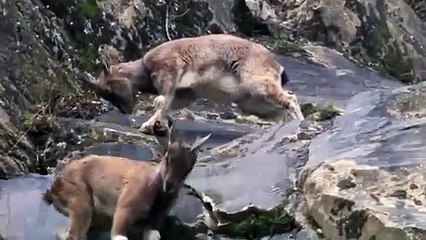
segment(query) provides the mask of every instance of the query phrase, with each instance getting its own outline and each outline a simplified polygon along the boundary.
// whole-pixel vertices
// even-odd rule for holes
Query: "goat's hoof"
[[[119,235],[117,235],[113,237],[112,236],[111,240],[127,240],[129,239],[125,236]]]
[[[160,123],[162,122],[158,121],[154,124],[153,130],[152,131],[155,136],[159,136],[164,137],[162,136],[167,136],[167,134],[169,130],[169,126],[165,125],[165,126]]]
[[[153,134],[154,130],[155,122],[154,122],[148,121],[150,122],[144,122],[140,127],[138,130],[140,132],[147,134]]]
[[[164,124],[163,125],[161,121],[157,121],[153,124],[149,122],[144,123],[139,129],[140,132],[147,134],[163,137],[164,136],[166,136],[169,130],[169,126]]]
[[[147,239],[144,240],[160,240],[161,238],[160,232],[157,230],[150,230],[148,234],[147,235]]]

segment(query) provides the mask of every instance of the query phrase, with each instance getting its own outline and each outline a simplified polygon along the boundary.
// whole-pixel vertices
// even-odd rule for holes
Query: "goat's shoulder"
[[[175,64],[179,63],[179,60],[184,53],[190,48],[191,42],[186,39],[177,39],[179,40],[174,40],[162,43],[154,47],[144,54],[143,58],[144,64],[154,71],[159,67],[163,67],[172,66]]]

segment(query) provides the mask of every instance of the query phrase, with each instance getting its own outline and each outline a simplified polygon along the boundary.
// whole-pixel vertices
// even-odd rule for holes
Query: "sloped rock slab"
[[[212,136],[204,147],[209,148],[224,144],[234,139],[245,135],[254,131],[256,129],[248,126],[229,123],[220,123],[209,121],[194,121],[174,119],[174,130],[183,141],[190,142],[194,141],[198,137],[203,137],[211,132]],[[125,127],[129,128],[134,127],[133,131],[137,131],[137,128],[151,116],[145,115],[134,116],[134,122],[131,121],[128,115],[124,115],[115,111],[112,111],[101,115],[95,119],[96,121],[118,125],[121,127]]]
[[[302,180],[309,214],[322,229],[326,237],[333,240],[342,239],[426,239],[426,212],[424,192],[426,185],[424,173],[426,169],[424,162],[426,154],[426,130],[425,103],[426,83],[392,90],[376,90],[357,94],[350,102],[344,115],[337,118],[333,129],[313,139],[310,146],[310,155],[302,176],[308,176]]]
[[[303,103],[309,102],[314,103],[333,103],[340,107],[346,107],[350,99],[356,94],[360,92],[380,88],[391,89],[404,86],[395,79],[390,79],[378,73],[360,67],[348,60],[341,54],[335,50],[319,46],[306,46],[302,48],[309,54],[308,61],[297,60],[291,57],[283,56],[277,56],[278,61],[283,65],[288,73],[290,80],[285,87],[295,92],[300,102]]]
[[[234,223],[238,223],[245,220],[251,215],[265,214],[281,210],[286,206],[291,206],[291,199],[287,198],[293,189],[297,171],[307,161],[307,147],[311,138],[320,132],[323,126],[317,125],[313,123],[293,121],[286,124],[273,126],[265,131],[258,131],[237,139],[228,144],[213,149],[203,154],[200,158],[187,180],[187,184],[192,186],[202,200],[207,211],[203,212],[205,223],[209,228],[217,232],[229,234]]]
[[[0,180],[0,231],[5,239],[11,239],[22,240],[26,239],[43,240],[55,240],[55,235],[54,230],[65,225],[67,221],[65,217],[56,212],[53,207],[49,207],[42,202],[42,193],[47,189],[50,184],[50,177],[32,174],[14,178],[10,180]]]

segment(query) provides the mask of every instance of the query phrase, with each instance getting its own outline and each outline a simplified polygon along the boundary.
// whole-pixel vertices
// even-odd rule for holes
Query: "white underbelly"
[[[181,80],[177,87],[178,88],[191,88],[196,93],[197,97],[201,98],[205,98],[213,101],[220,102],[227,102],[231,101],[238,95],[240,86],[239,81],[233,74],[227,73],[222,73],[211,69],[210,71],[206,71],[202,76],[194,72],[188,72],[183,75]]]

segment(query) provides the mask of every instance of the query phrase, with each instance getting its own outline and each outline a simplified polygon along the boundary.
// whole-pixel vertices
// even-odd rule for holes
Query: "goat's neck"
[[[162,160],[155,166],[153,176],[151,180],[151,186],[155,186],[160,188],[161,189],[162,189],[163,179],[161,174],[162,170],[162,169],[166,167],[164,160]]]
[[[134,89],[146,93],[157,94],[159,93],[158,89],[154,86],[153,80],[151,76],[151,69],[149,65],[145,63],[143,59],[140,59],[135,61],[131,62],[131,64],[134,70],[134,77],[131,82],[132,85]]]

